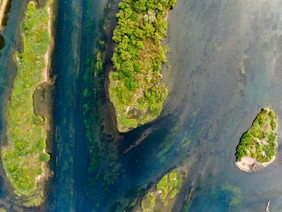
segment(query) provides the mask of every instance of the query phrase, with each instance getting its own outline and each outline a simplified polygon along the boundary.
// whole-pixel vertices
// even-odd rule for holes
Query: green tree
[[[145,50],[145,44],[144,46],[143,42],[139,41],[138,40],[137,45],[138,48],[143,50],[144,48]]]

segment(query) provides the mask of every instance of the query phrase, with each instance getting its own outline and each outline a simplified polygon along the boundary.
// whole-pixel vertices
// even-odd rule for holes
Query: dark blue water
[[[52,186],[49,209],[52,211],[74,211],[76,207],[76,198],[79,191],[78,181],[83,180],[77,173],[83,173],[83,170],[87,169],[86,164],[86,154],[81,154],[77,158],[77,152],[81,146],[85,146],[85,140],[83,136],[82,124],[79,120],[80,110],[79,103],[77,100],[79,89],[80,63],[80,54],[82,34],[82,21],[83,1],[58,1],[56,14],[57,16],[55,28],[55,43],[52,68],[53,74],[57,76],[54,92],[53,90],[54,105],[53,120],[54,126],[53,142],[52,167],[55,174],[51,182]]]
[[[49,191],[47,204],[49,211],[89,211],[93,206],[87,203],[89,198],[86,194],[88,187],[88,174],[89,156],[88,143],[82,117],[82,95],[83,85],[82,81],[87,55],[93,56],[93,50],[95,42],[87,33],[94,34],[100,19],[101,14],[100,10],[104,8],[103,2],[93,1],[58,1],[56,5],[55,42],[54,52],[52,58],[52,68],[53,74],[56,79],[55,87],[53,93],[54,104],[53,109],[53,146],[52,163],[52,169],[55,173],[53,178],[50,183],[51,190]],[[97,20],[92,27],[93,31],[86,30],[92,19]]]
[[[174,211],[179,210],[191,188],[194,187],[190,211],[262,211],[268,199],[271,199],[271,210],[281,211],[282,193],[281,168],[282,154],[279,146],[276,161],[261,172],[252,175],[240,172],[234,165],[234,153],[240,137],[249,126],[261,107],[271,106],[280,118],[281,123],[282,111],[281,107],[282,99],[281,69],[282,47],[282,5],[280,1],[253,0],[249,1],[233,0],[179,0],[174,10],[170,12],[167,42],[169,48],[167,64],[163,65],[163,80],[171,90],[160,118],[156,121],[123,135],[106,135],[99,124],[111,126],[109,119],[93,120],[94,135],[92,142],[97,144],[99,163],[97,180],[90,182],[89,178],[95,178],[88,171],[91,156],[90,149],[82,114],[82,92],[85,87],[83,77],[89,65],[86,61],[94,55],[96,41],[101,34],[99,24],[106,0],[56,0],[56,20],[54,24],[55,44],[52,59],[52,74],[56,79],[53,92],[53,131],[51,148],[52,152],[51,168],[55,174],[48,182],[47,200],[43,210],[50,211],[110,211],[110,208],[120,211],[134,198],[129,192],[140,187],[145,188],[174,167],[181,166],[188,174],[188,179],[179,198],[179,206]],[[3,33],[5,40],[5,47],[1,50],[0,65],[0,82],[1,110],[2,114],[6,103],[16,68],[12,61],[12,54],[15,49],[20,47],[19,34],[19,24],[26,1],[13,0],[12,7],[7,25]],[[225,183],[240,190],[241,204],[235,209],[228,204],[235,195],[222,189]],[[2,170],[0,185],[0,195],[4,203],[10,196],[4,183],[5,178]],[[94,112],[102,117],[106,107]],[[107,103],[106,95],[101,94],[101,103]],[[106,75],[99,82],[103,85]],[[0,125],[3,135],[3,121]],[[281,135],[277,143],[281,144]],[[108,178],[113,181],[107,184]],[[278,129],[280,136],[282,131]]]

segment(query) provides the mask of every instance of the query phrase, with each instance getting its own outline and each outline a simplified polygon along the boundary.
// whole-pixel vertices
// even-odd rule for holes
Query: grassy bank
[[[241,139],[240,143],[237,148],[236,157],[237,155],[237,161],[241,161],[242,157],[245,156],[251,157],[255,159],[259,162],[268,162],[272,159],[275,154],[275,149],[278,145],[276,139],[277,141],[276,127],[277,129],[277,119],[276,115],[273,110],[267,108],[263,108],[257,116],[249,130],[245,133],[243,135]]]
[[[10,100],[7,105],[6,113],[7,133],[8,145],[2,148],[2,157],[4,168],[8,177],[16,192],[19,196],[30,197],[38,193],[39,181],[44,173],[43,164],[50,159],[50,155],[45,153],[48,121],[47,119],[34,113],[34,108],[33,95],[37,87],[46,80],[46,76],[47,66],[46,62],[47,52],[50,41],[48,27],[49,16],[48,9],[50,4],[49,0],[44,8],[36,9],[36,3],[32,1],[28,4],[21,27],[22,33],[23,49],[22,53],[17,52],[14,56],[18,69],[14,82]],[[41,203],[42,199],[40,197],[33,205],[37,205]],[[36,195],[34,199],[39,198]]]
[[[125,0],[119,4],[120,11],[117,15],[118,23],[112,38],[116,44],[112,61],[114,65],[115,72],[112,71],[109,76],[110,82],[109,91],[111,103],[113,103],[117,113],[117,125],[119,132],[126,132],[133,128],[151,121],[157,118],[161,114],[163,103],[168,94],[167,88],[160,83],[161,76],[160,72],[162,63],[166,62],[166,57],[165,55],[166,49],[161,43],[165,39],[167,32],[167,17],[169,10],[174,7],[176,0],[159,0],[141,1]]]

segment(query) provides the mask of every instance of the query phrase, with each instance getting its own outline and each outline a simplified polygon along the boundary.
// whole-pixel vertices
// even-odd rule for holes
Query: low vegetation
[[[181,178],[178,170],[174,170],[164,176],[158,183],[156,187],[146,194],[143,199],[141,205],[142,210],[145,211],[170,211],[172,208],[174,204],[175,200],[175,198],[179,192],[182,184],[182,178]]]
[[[275,154],[275,149],[278,145],[276,139],[277,141],[276,127],[277,129],[277,118],[275,114],[271,109],[267,108],[263,108],[254,121],[251,127],[247,132],[243,134],[240,143],[237,148],[236,157],[237,155],[237,161],[241,161],[242,157],[245,156],[251,157],[255,159],[259,162],[268,162],[272,159]]]
[[[126,132],[133,128],[135,128],[140,124],[144,124],[157,118],[160,114],[162,110],[162,105],[168,94],[167,88],[160,83],[161,76],[160,72],[162,63],[166,62],[166,55],[165,57],[166,48],[161,44],[167,34],[167,17],[169,10],[174,7],[176,0],[124,0],[119,5],[120,11],[117,15],[118,23],[113,35],[113,39],[116,45],[112,59],[115,71],[110,73],[109,77],[110,81],[109,91],[111,103],[113,103],[117,113],[117,118],[118,130],[121,132]]]
[[[49,15],[47,10],[49,3],[43,8],[37,10],[35,2],[31,1],[27,7],[24,20],[21,26],[22,30],[23,52],[14,54],[14,58],[17,64],[18,68],[17,74],[14,81],[11,96],[7,106],[6,113],[7,133],[8,145],[2,148],[2,157],[4,168],[9,179],[16,191],[18,195],[27,197],[39,192],[37,190],[37,183],[39,176],[43,174],[43,163],[50,159],[50,155],[45,153],[47,132],[46,134],[46,128],[48,123],[47,119],[34,113],[33,100],[33,95],[36,89],[44,80],[43,71],[46,67],[44,56],[47,51],[50,41],[48,30],[48,23]],[[41,201],[37,201],[37,205],[40,204]]]

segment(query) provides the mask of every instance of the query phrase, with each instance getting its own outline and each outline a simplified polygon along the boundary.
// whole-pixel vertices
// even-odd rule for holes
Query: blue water
[[[281,123],[282,111],[281,107],[282,99],[282,65],[282,5],[280,1],[254,0],[249,1],[233,0],[178,0],[175,9],[170,13],[168,35],[166,42],[169,48],[167,64],[163,65],[163,80],[169,88],[170,94],[164,106],[163,112],[158,120],[123,135],[105,135],[103,128],[96,127],[94,142],[99,143],[101,161],[98,181],[90,186],[88,169],[90,160],[89,147],[82,115],[82,91],[84,87],[82,79],[88,64],[86,60],[94,54],[96,40],[101,34],[98,26],[106,0],[56,0],[55,14],[56,20],[54,24],[55,44],[52,59],[52,74],[56,79],[53,92],[53,131],[51,148],[52,158],[50,166],[55,175],[47,183],[47,199],[45,205],[39,208],[40,211],[110,211],[110,208],[122,211],[133,198],[128,192],[140,187],[147,188],[164,174],[175,167],[181,166],[187,173],[188,179],[179,198],[179,207],[175,207],[175,211],[179,210],[191,188],[195,188],[192,198],[190,211],[262,211],[268,199],[271,199],[271,210],[281,212],[282,186],[281,176],[282,170],[281,135],[278,141],[280,145],[277,151],[277,160],[261,172],[254,174],[247,174],[240,171],[234,166],[236,146],[242,133],[249,127],[261,107],[271,106],[277,114]],[[26,1],[13,0],[8,22],[3,34],[6,46],[1,50],[0,65],[0,79],[1,115],[4,110],[16,68],[12,60],[12,52],[20,48],[19,25]],[[242,197],[241,204],[235,209],[229,206],[230,200],[233,196],[229,193],[221,190],[225,182],[239,189]],[[0,183],[0,204],[10,201],[11,197],[2,169]],[[108,173],[112,173],[113,185],[106,185],[103,178]],[[2,136],[1,142],[5,143],[2,114],[0,125]],[[95,111],[105,118],[105,107],[100,111]],[[110,126],[109,119],[103,119],[102,124]],[[106,97],[102,95],[102,103],[107,103]],[[240,72],[243,66],[246,73]],[[97,119],[92,124],[100,123]],[[282,132],[279,127],[278,134]]]
[[[80,111],[79,102],[77,101],[78,95],[80,71],[80,54],[82,34],[81,30],[82,20],[82,1],[58,1],[57,10],[57,22],[55,26],[55,43],[52,68],[53,74],[57,76],[53,95],[54,101],[53,123],[54,131],[53,140],[52,169],[55,173],[51,183],[52,191],[50,192],[51,198],[49,205],[49,210],[54,211],[74,211],[76,207],[76,197],[79,190],[78,181],[83,180],[77,175],[84,172],[82,170],[87,170],[85,154],[80,154],[77,160],[77,152],[79,147],[85,145],[83,137],[82,123],[75,120],[79,120]]]

